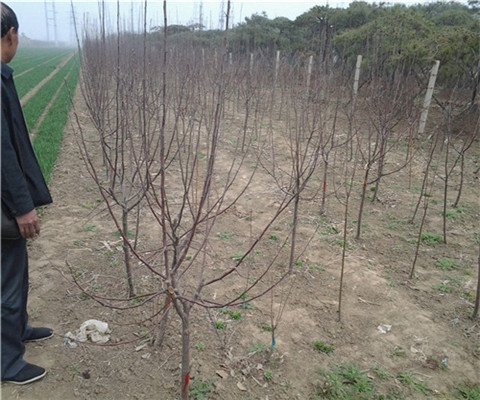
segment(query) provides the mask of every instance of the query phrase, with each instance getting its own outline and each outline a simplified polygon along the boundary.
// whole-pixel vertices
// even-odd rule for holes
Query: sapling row
[[[154,310],[144,321],[153,321],[151,328],[153,342],[160,346],[169,335],[169,314],[175,312],[182,325],[182,359],[180,395],[187,400],[190,375],[191,320],[193,311],[241,306],[270,292],[272,297],[270,313],[273,351],[276,330],[291,296],[295,266],[316,240],[301,233],[300,226],[307,205],[318,201],[317,214],[330,215],[326,200],[336,198],[342,206],[343,235],[339,290],[338,311],[342,317],[342,300],[352,208],[358,207],[357,236],[360,240],[368,185],[376,184],[372,202],[380,202],[380,182],[402,172],[406,165],[421,164],[421,138],[414,136],[411,120],[417,117],[420,91],[412,82],[408,64],[393,71],[372,68],[362,79],[359,62],[355,77],[342,75],[341,71],[354,70],[352,66],[335,69],[333,55],[324,51],[319,62],[316,56],[290,60],[277,53],[274,60],[254,52],[247,55],[232,53],[228,43],[230,0],[226,7],[224,36],[221,46],[198,48],[195,40],[173,38],[168,31],[167,2],[163,1],[164,23],[152,34],[147,32],[146,17],[148,3],[144,3],[142,35],[132,35],[123,31],[118,0],[116,28],[109,34],[103,7],[99,7],[100,26],[88,25],[79,41],[82,57],[82,94],[95,135],[86,130],[77,111],[79,141],[83,157],[111,218],[122,239],[128,291],[113,299],[96,299],[106,305],[116,301],[138,299],[135,286],[136,265],[141,265],[143,275],[148,272],[153,289],[143,303],[155,303]],[[237,207],[247,209],[248,235],[238,232],[240,247],[234,256],[226,257],[222,224]],[[426,163],[425,179],[417,207],[433,187],[430,168],[437,148],[432,145]],[[256,249],[273,243],[278,246],[276,254],[253,261]],[[271,228],[280,221],[285,222],[283,243],[272,239]],[[278,311],[273,308],[274,290],[284,294]],[[253,223],[251,218],[267,206],[262,223]],[[408,143],[407,157],[394,158],[403,143]],[[249,198],[255,193],[269,197],[255,202]],[[467,151],[474,141],[460,147],[459,156]],[[426,219],[428,202],[424,202],[422,229]],[[284,256],[287,261],[281,271],[279,258]],[[136,230],[133,239],[128,232],[133,224]],[[330,43],[325,30],[323,41]]]
[[[294,197],[288,193],[282,194],[278,205],[264,228],[255,232],[256,237],[233,267],[229,267],[217,275],[209,267],[214,261],[212,247],[213,229],[224,213],[244,195],[255,174],[254,168],[239,191],[239,174],[245,167],[247,156],[256,165],[261,151],[253,146],[253,142],[261,143],[261,130],[243,130],[243,140],[225,148],[224,116],[229,75],[226,69],[226,43],[228,32],[228,11],[223,53],[217,65],[213,64],[206,79],[202,79],[203,70],[191,68],[181,59],[188,56],[188,50],[177,48],[168,49],[167,21],[165,20],[160,54],[149,51],[144,29],[142,52],[121,33],[118,19],[116,35],[107,37],[103,28],[94,39],[90,31],[83,39],[83,92],[85,101],[98,135],[92,145],[81,124],[78,125],[81,146],[89,171],[97,185],[114,223],[122,236],[130,299],[134,293],[130,258],[135,256],[161,283],[159,292],[165,300],[158,314],[159,333],[156,337],[159,343],[167,327],[166,320],[170,306],[174,309],[182,322],[182,398],[188,398],[188,386],[190,373],[190,315],[193,307],[215,308],[239,303],[241,296],[225,300],[212,300],[202,292],[241,274],[247,259],[274,221],[283,214]],[[145,214],[150,214],[148,222],[158,224],[157,258],[148,258],[134,246],[128,235],[128,224],[131,210],[141,203]],[[262,284],[262,280],[273,266],[273,262],[268,262],[257,275],[255,281],[247,286],[242,295],[249,294],[252,300],[268,292],[281,278],[272,283]],[[107,174],[102,174],[92,155],[98,145],[101,150]],[[138,55],[144,60],[140,68],[126,55],[130,52]],[[259,103],[255,102],[254,121],[262,114]],[[226,163],[227,169],[219,170],[218,163],[219,157]],[[151,65],[160,65],[161,78],[157,79],[156,68]],[[221,145],[228,158],[218,152]],[[117,16],[121,13],[117,3]],[[247,114],[246,123],[251,123]]]

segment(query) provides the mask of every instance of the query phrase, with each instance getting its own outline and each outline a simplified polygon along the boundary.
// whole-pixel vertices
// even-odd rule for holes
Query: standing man
[[[2,382],[25,384],[41,379],[46,373],[46,369],[27,363],[23,358],[25,348],[24,343],[46,339],[54,335],[50,328],[33,328],[28,325],[27,305],[28,283],[28,261],[26,239],[34,237],[40,233],[40,227],[35,208],[52,202],[51,198],[32,147],[20,104],[12,76],[13,70],[7,65],[16,54],[18,43],[18,22],[15,14],[11,8],[1,2],[1,106],[2,110],[1,129],[1,200],[3,209],[16,219],[21,235],[19,239],[12,240],[2,239],[1,244],[1,378]]]

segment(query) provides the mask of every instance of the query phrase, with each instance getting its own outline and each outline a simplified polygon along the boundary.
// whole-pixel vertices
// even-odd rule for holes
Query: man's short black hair
[[[9,6],[4,3],[0,2],[1,12],[1,37],[3,38],[13,26],[15,32],[18,32],[18,28],[19,26],[17,18],[14,12]]]

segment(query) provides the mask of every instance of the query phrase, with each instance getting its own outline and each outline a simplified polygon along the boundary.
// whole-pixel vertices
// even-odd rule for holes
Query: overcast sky
[[[5,1],[16,12],[20,26],[20,32],[32,39],[43,40],[55,40],[55,22],[58,41],[74,43],[74,31],[72,24],[71,1],[49,0],[20,1],[14,0]],[[242,22],[253,14],[265,12],[269,18],[286,17],[292,20],[316,5],[324,5],[328,4],[332,7],[346,7],[350,1],[333,0],[309,1],[262,1],[245,0],[232,2],[231,20],[234,25]],[[222,8],[226,8],[226,1],[212,0],[192,1],[168,0],[167,5],[167,19],[169,24],[187,24],[200,22],[200,14],[204,15],[202,23],[209,29],[216,29],[220,27]],[[143,0],[122,0],[120,5],[123,24],[129,28],[133,25],[137,30],[142,24],[142,10]],[[77,20],[82,21],[87,17],[91,21],[98,20],[98,0],[73,0]],[[163,21],[163,0],[147,0],[147,23],[149,27],[161,25]],[[116,19],[116,0],[106,1],[108,7],[109,25],[113,30]],[[393,2],[413,4],[421,1],[409,0],[402,0]],[[47,34],[47,18],[49,22],[49,28]],[[366,0],[371,3],[374,1]]]

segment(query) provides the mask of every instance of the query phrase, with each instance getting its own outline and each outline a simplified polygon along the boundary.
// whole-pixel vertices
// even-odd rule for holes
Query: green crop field
[[[69,112],[71,105],[67,88],[72,92],[78,82],[78,64],[75,64],[67,76],[66,81],[67,86],[63,85],[59,94],[41,125],[37,134],[34,139],[33,143],[34,149],[36,153],[43,173],[47,182],[50,180],[51,173],[60,149],[64,127],[67,121]]]
[[[27,125],[30,131],[34,128],[37,122],[44,110],[48,105],[60,86],[64,81],[73,68],[78,75],[78,57],[73,57],[45,85],[41,87],[36,95],[24,105],[23,109],[25,114]]]
[[[20,61],[16,58],[12,61],[11,66],[14,70],[16,87],[20,99],[24,96],[33,88],[53,72],[58,65],[68,56],[73,53],[73,49],[45,49],[46,54],[35,57],[38,53],[38,49],[22,50]],[[24,53],[29,51],[34,52],[30,56]]]
[[[73,93],[78,80],[79,70],[79,58],[74,49],[36,48],[21,48],[10,65],[14,70],[15,82],[20,98],[25,96],[38,86],[40,82],[56,71],[23,105],[24,116],[30,132],[33,136],[33,146],[37,155],[43,174],[48,182],[60,148],[64,129],[71,106],[69,92]],[[57,69],[63,63],[65,64]]]
[[[38,65],[55,57],[61,56],[68,49],[44,48],[19,48],[15,57],[10,64],[15,71],[16,75],[23,73],[27,70]]]

